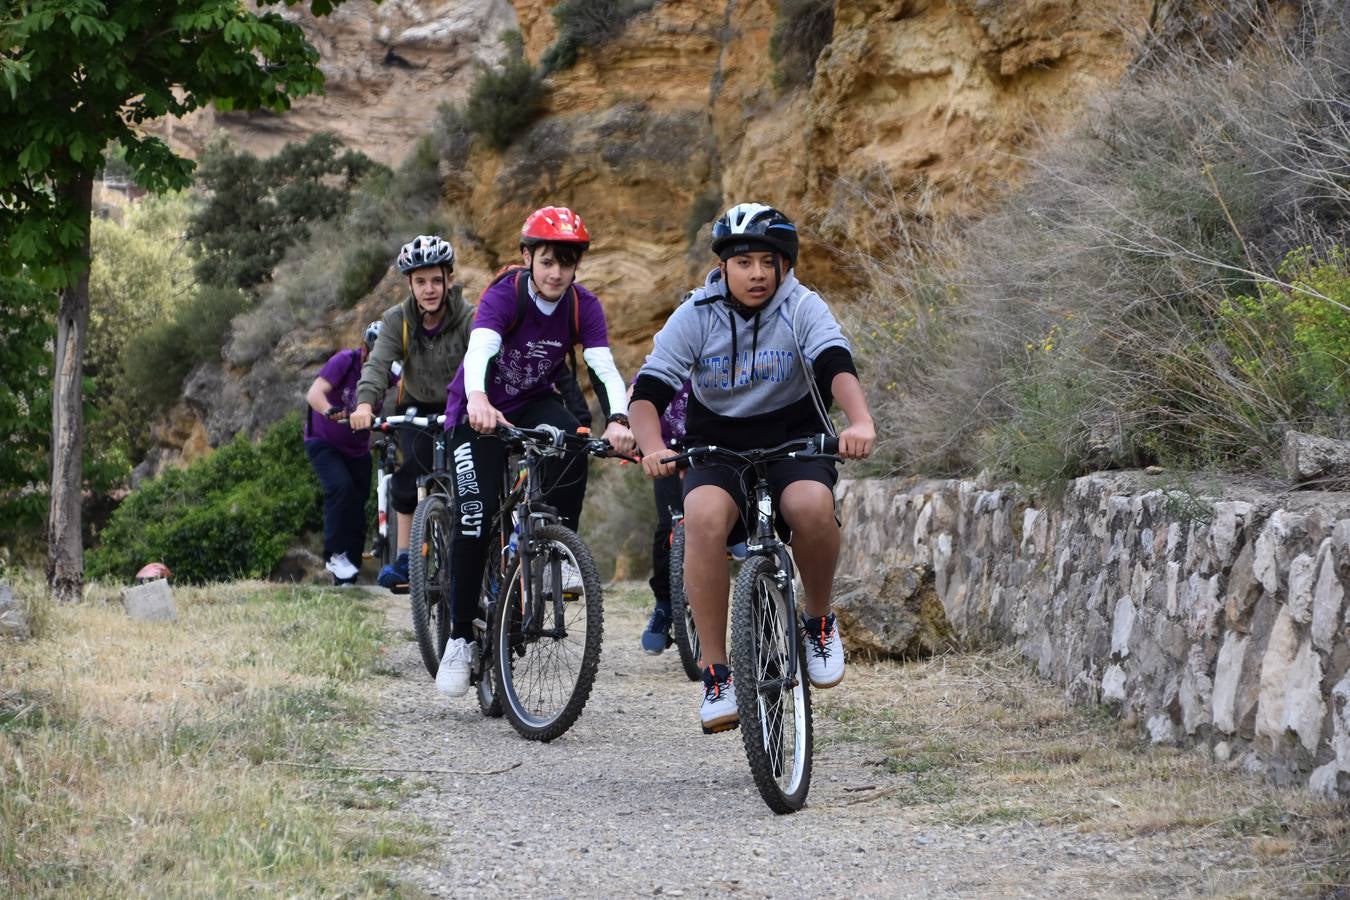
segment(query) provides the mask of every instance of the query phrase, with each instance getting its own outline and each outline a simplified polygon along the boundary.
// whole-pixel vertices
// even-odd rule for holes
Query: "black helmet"
[[[741,203],[732,207],[715,222],[712,231],[711,249],[722,260],[743,253],[761,251],[777,252],[788,258],[790,267],[795,266],[799,245],[797,228],[784,214],[771,207],[756,203]]]

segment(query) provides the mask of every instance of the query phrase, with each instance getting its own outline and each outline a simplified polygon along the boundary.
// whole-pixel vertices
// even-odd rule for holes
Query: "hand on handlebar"
[[[869,456],[874,447],[876,439],[873,421],[865,420],[857,423],[851,423],[838,434],[839,455],[846,459],[861,459]]]
[[[366,430],[371,427],[373,418],[373,412],[371,404],[367,403],[359,403],[355,409],[348,418],[349,424],[353,431]]]
[[[468,395],[467,412],[469,425],[475,430],[484,434],[493,434],[499,425],[511,425],[504,415],[489,402],[485,393],[476,391]]]
[[[637,442],[630,429],[618,422],[609,422],[602,436],[617,453],[627,456],[633,455],[637,449]]]
[[[676,466],[672,463],[663,462],[678,455],[675,451],[668,448],[663,447],[653,453],[644,455],[642,459],[642,466],[647,475],[654,479],[676,474]]]

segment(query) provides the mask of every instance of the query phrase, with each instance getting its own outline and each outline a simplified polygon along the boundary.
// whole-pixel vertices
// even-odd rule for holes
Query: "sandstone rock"
[[[10,584],[0,581],[0,637],[7,637],[25,640],[31,636],[30,627],[23,609],[14,598]]]
[[[1216,728],[1227,734],[1237,733],[1244,711],[1240,696],[1242,686],[1241,682],[1249,637],[1233,632],[1228,635],[1219,653],[1215,670],[1213,689],[1213,711],[1212,720]]]
[[[1315,754],[1320,742],[1322,726],[1327,708],[1321,690],[1323,671],[1319,656],[1308,641],[1303,641],[1290,667],[1288,684],[1281,717],[1281,726],[1296,733],[1305,750]]]
[[[1320,650],[1327,652],[1332,650],[1336,634],[1342,623],[1341,612],[1345,597],[1345,591],[1336,574],[1335,555],[1333,542],[1329,538],[1324,542],[1319,555],[1321,563],[1312,600],[1311,631],[1313,644]]]
[[[1148,719],[1146,725],[1152,743],[1156,745],[1171,745],[1176,743],[1176,731],[1175,724],[1170,717],[1162,713],[1157,713]]]
[[[1127,595],[1118,599],[1114,609],[1112,632],[1112,657],[1117,660],[1124,659],[1130,655],[1130,640],[1136,616],[1136,608]]]
[[[888,567],[879,580],[842,576],[836,579],[833,603],[849,651],[876,658],[911,658],[930,655],[953,646],[953,630],[934,591],[932,571],[925,566]]]
[[[1298,639],[1292,618],[1287,608],[1282,608],[1276,618],[1261,665],[1256,723],[1256,735],[1276,740],[1282,737],[1286,726],[1285,709],[1286,699],[1290,693],[1291,671],[1298,652]]]
[[[1350,441],[1337,440],[1295,431],[1288,431],[1285,435],[1281,459],[1287,477],[1295,486],[1315,488],[1321,490],[1350,489]]]
[[[1127,697],[1126,690],[1127,677],[1123,668],[1117,665],[1111,665],[1105,672],[1102,678],[1101,689],[1101,695],[1104,701],[1109,701],[1117,703],[1123,703]]]
[[[176,608],[172,591],[167,580],[157,579],[146,583],[123,589],[121,595],[128,617],[146,621],[167,622],[176,621]]]
[[[1299,554],[1290,564],[1286,601],[1295,622],[1306,624],[1311,620],[1312,610],[1314,570],[1315,562],[1313,557],[1306,554]]]

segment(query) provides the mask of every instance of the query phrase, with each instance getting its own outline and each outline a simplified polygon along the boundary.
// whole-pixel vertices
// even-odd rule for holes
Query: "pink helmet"
[[[138,584],[147,582],[162,578],[168,580],[171,576],[171,571],[165,564],[158,562],[153,562],[144,566],[136,573],[135,580]]]

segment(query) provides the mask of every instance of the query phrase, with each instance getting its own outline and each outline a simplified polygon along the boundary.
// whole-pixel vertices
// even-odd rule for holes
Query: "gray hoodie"
[[[719,269],[712,269],[702,287],[690,292],[654,338],[654,347],[639,372],[633,399],[649,399],[661,410],[686,378],[691,378],[692,390],[687,431],[694,438],[742,447],[762,446],[822,430],[822,423],[812,401],[808,379],[815,377],[829,403],[829,381],[837,371],[853,371],[849,343],[822,297],[801,284],[790,269],[770,301],[752,311],[728,297]]]

